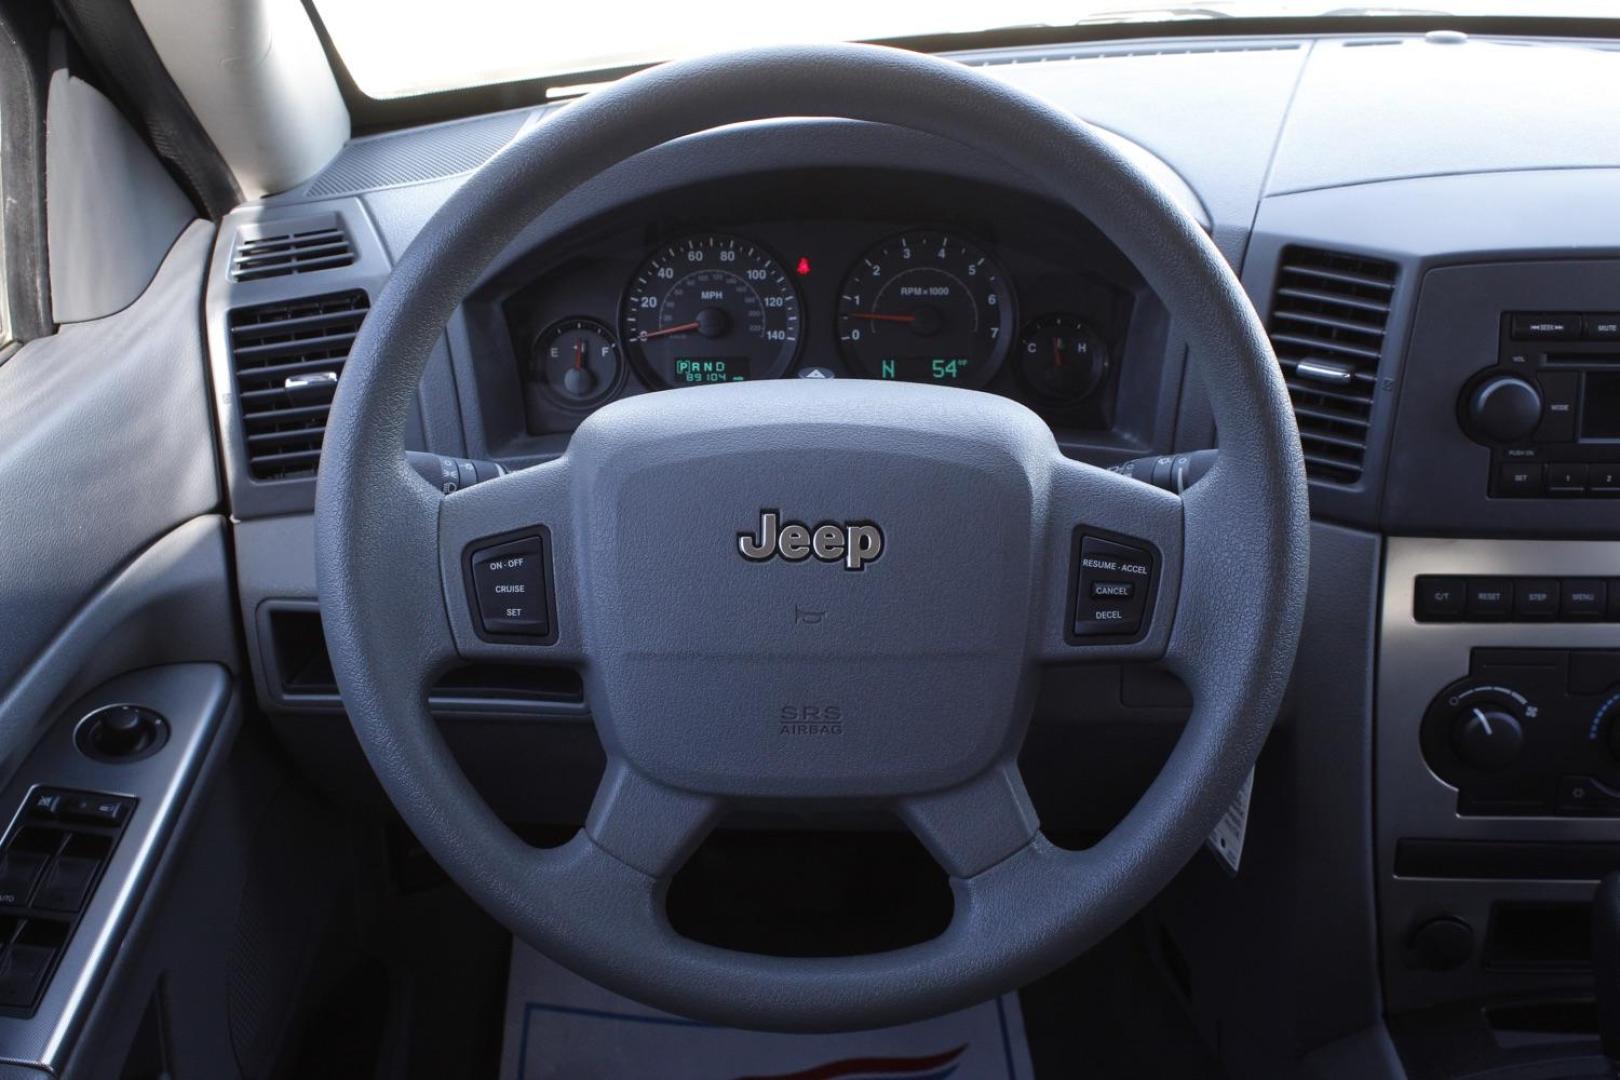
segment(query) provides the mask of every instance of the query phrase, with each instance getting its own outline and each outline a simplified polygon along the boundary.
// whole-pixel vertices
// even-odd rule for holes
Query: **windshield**
[[[1056,27],[1105,23],[1164,23],[1232,17],[1399,16],[1430,15],[1613,18],[1620,15],[1617,0],[1452,0],[1413,6],[1358,7],[1328,0],[1195,0],[1187,5],[1133,6],[1114,0],[1003,0],[999,2],[885,3],[872,0],[817,0],[803,4],[732,0],[706,0],[702,4],[598,3],[551,4],[525,0],[313,0],[338,53],[362,93],[381,99],[528,79],[555,79],[732,48],[769,44],[882,39],[962,33],[1017,27]]]

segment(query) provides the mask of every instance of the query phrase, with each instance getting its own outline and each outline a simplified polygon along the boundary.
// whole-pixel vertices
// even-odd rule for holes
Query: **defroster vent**
[[[231,264],[231,280],[238,282],[247,282],[349,266],[355,262],[354,250],[346,233],[334,218],[331,224],[274,232],[239,239]]]
[[[251,474],[257,480],[277,480],[315,475],[329,411],[348,352],[370,305],[366,292],[355,290],[303,299],[238,308],[228,313],[229,340],[238,404]]]

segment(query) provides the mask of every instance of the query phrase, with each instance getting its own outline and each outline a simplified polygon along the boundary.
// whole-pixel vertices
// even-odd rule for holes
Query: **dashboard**
[[[1587,910],[1592,849],[1612,856],[1620,830],[1620,598],[1620,363],[1620,114],[1589,108],[1620,93],[1620,54],[1611,43],[1396,35],[1126,43],[990,52],[961,58],[1093,121],[1199,221],[1238,273],[1282,360],[1312,468],[1311,592],[1290,710],[1262,761],[1254,807],[1265,833],[1229,900],[1237,923],[1297,926],[1290,962],[1377,989],[1358,1004],[1324,985],[1310,1005],[1339,1028],[1356,1009],[1416,1014],[1493,994],[1538,992],[1587,977],[1564,957],[1524,949],[1555,934],[1509,930]],[[695,393],[715,381],[813,378],[914,380],[1007,396],[1038,412],[1068,455],[1103,467],[1151,455],[1162,463],[1218,444],[1197,364],[1155,293],[1100,231],[1000,164],[925,134],[803,118],[721,129],[645,152],[581,187],[527,228],[473,286],[423,378],[409,447],[521,467],[556,456],[592,411],[639,393]],[[360,138],[309,185],[234,211],[222,225],[205,302],[244,613],[260,703],[277,716],[331,714],[336,693],[303,671],[320,652],[310,525],[314,471],[268,474],[254,448],[294,438],[234,419],[266,317],[354,328],[402,252],[467,176],[438,162],[479,162],[559,108],[548,105]],[[1033,729],[1051,745],[1047,816],[1092,825],[1098,791],[1134,800],[1143,740],[1172,732],[1185,696],[1129,671],[1061,671]],[[232,259],[247,240],[337,225],[352,243],[350,266],[270,279],[235,279]],[[1246,971],[1254,954],[1207,956],[1255,945],[1225,925],[1177,937],[1200,971]],[[1523,744],[1477,748],[1481,729],[1450,700],[1479,683]],[[536,670],[533,711],[577,721],[586,711],[577,686]],[[1265,858],[1309,884],[1310,910],[1289,905],[1296,879],[1267,895]],[[441,704],[481,715],[513,711],[460,689]],[[337,378],[328,335],[311,340],[308,369]],[[1453,608],[1429,619],[1422,589],[1440,581]],[[1498,793],[1535,795],[1506,813]],[[287,416],[319,409],[289,395]],[[1274,1023],[1272,1012],[1227,1027]]]
[[[571,430],[589,412],[621,396],[724,382],[787,378],[851,378],[918,382],[989,391],[1022,401],[1062,430],[1104,430],[1113,422],[1117,367],[1129,358],[1134,318],[1152,324],[1158,311],[1133,269],[1087,221],[1028,194],[934,175],[878,170],[823,170],[721,179],[592,221],[544,263],[521,259],[487,295],[495,298],[523,399],[525,427],[534,436]]]

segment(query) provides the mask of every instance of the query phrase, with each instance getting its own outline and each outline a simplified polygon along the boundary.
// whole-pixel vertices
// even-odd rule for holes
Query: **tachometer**
[[[621,320],[625,347],[642,372],[658,385],[679,386],[776,378],[786,373],[795,360],[801,336],[800,304],[794,286],[778,262],[755,244],[734,236],[708,235],[679,240],[655,252],[639,267],[627,288]]]
[[[985,385],[1006,356],[1014,334],[1014,304],[1010,287],[998,267],[975,245],[941,232],[914,232],[889,239],[866,253],[847,275],[838,305],[838,334],[847,359],[861,373],[873,378],[975,387]]]

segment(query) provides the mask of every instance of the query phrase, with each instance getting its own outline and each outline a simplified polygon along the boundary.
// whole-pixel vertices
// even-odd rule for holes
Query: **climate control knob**
[[[1483,771],[1495,771],[1508,765],[1517,757],[1523,746],[1524,735],[1522,724],[1517,716],[1496,705],[1470,705],[1462,708],[1453,720],[1451,736],[1452,747],[1459,759],[1470,767]]]
[[[1478,440],[1495,443],[1512,443],[1526,440],[1541,423],[1543,403],[1539,389],[1532,383],[1522,378],[1504,375],[1491,377],[1478,385],[1468,397],[1466,404],[1466,416],[1469,433]]]

